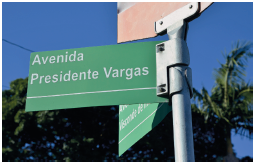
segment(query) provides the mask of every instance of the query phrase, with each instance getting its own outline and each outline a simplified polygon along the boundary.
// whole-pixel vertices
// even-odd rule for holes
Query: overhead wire
[[[2,39],[2,41],[4,41],[8,43],[23,49],[31,52],[35,52],[34,51],[19,45],[9,41],[5,39]]]
[[[34,51],[29,49],[22,46],[9,41],[5,39],[2,39],[2,41],[4,41],[8,43],[23,49],[31,52],[35,52]],[[2,86],[2,87],[10,89],[10,87],[3,85]]]
[[[7,88],[9,89],[10,87],[3,85],[2,86],[2,87]]]

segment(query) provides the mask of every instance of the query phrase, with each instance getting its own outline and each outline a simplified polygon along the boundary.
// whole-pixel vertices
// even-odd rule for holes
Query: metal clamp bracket
[[[188,86],[190,90],[190,94],[192,97],[192,84],[191,69],[187,66],[190,64],[190,60],[189,51],[185,40],[186,38],[186,34],[188,29],[187,24],[184,20],[181,20],[171,26],[167,29],[167,33],[170,39],[170,40],[156,45],[156,60],[157,82],[157,96],[170,96],[175,93],[181,91],[183,87],[183,80],[186,79]],[[178,66],[185,67],[184,72],[179,71],[176,67]]]
[[[155,32],[158,34],[165,34],[167,28],[172,25],[181,20],[184,20],[191,17],[197,13],[198,13],[199,7],[199,3],[197,2],[192,2],[175,11],[159,20],[155,22]]]

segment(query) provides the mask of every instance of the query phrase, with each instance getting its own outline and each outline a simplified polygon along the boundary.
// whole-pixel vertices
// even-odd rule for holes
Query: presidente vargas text
[[[51,75],[40,75],[37,73],[32,73],[30,79],[30,84],[39,83],[37,84],[48,83],[53,83],[62,82],[73,81],[91,79],[98,79],[99,75],[99,71],[91,71],[91,69],[89,69],[85,72],[71,72],[71,69],[66,72],[60,71],[59,73]],[[103,67],[103,71],[106,78],[113,78],[124,77],[128,80],[132,79],[135,76],[147,75],[149,74],[148,67],[141,67],[143,68],[138,67],[134,68],[118,69],[113,69],[113,67]],[[37,64],[39,65],[48,63],[48,62],[52,64],[55,63],[59,63],[79,61],[83,61],[83,53],[79,53],[77,56],[75,50],[74,53],[68,56],[68,52],[67,51],[65,56],[63,55],[40,57],[37,53],[32,63],[32,66]]]

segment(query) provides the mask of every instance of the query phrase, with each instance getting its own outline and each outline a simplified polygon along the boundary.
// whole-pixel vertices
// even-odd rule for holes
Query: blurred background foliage
[[[10,89],[2,91],[2,161],[85,161],[174,161],[173,126],[172,114],[170,113],[165,117],[163,121],[130,148],[120,157],[118,157],[118,106],[108,106],[59,110],[32,112],[25,112],[25,107],[28,79],[16,79],[10,83]],[[216,83],[209,95],[205,87],[199,92],[194,89],[194,97],[192,100],[192,112],[195,158],[196,161],[253,161],[253,158],[247,156],[239,160],[233,152],[231,138],[231,130],[233,129],[240,134],[252,139],[253,115],[252,105],[253,103],[253,87],[250,82],[246,83],[243,78],[247,59],[253,56],[249,49],[252,47],[252,43],[242,43],[238,42],[230,54],[223,54],[226,60],[226,64],[221,64],[221,68],[216,70],[214,74]],[[244,131],[248,131],[246,136]]]

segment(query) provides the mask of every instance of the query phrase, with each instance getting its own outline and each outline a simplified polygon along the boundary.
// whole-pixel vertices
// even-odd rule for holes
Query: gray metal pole
[[[174,51],[174,57],[176,58],[177,62],[169,68],[170,98],[172,102],[173,125],[174,137],[174,142],[175,162],[195,162],[194,153],[193,137],[192,124],[191,107],[190,98],[192,95],[192,73],[191,68],[188,67],[190,63],[190,57],[188,48],[186,43],[186,39],[188,28],[188,24],[183,20],[167,28],[167,33],[169,37],[169,42],[174,42],[172,41],[177,40],[176,45],[170,48]]]
[[[172,104],[173,119],[174,141],[175,161],[180,162],[191,162],[195,161],[194,157],[193,136],[192,127],[191,108],[190,99],[192,96],[192,71],[190,67],[188,67],[190,63],[190,57],[188,48],[186,42],[186,37],[188,28],[187,24],[184,20],[180,20],[167,28],[167,33],[169,37],[169,40],[165,42],[156,45],[156,52],[157,74],[157,95],[162,96],[167,95],[169,96],[169,100]],[[167,72],[167,67],[168,69],[168,75]]]
[[[186,79],[184,76],[182,79],[181,77],[183,84],[183,89],[179,92],[172,95],[172,105],[173,123],[174,139],[174,143],[175,161],[178,162],[195,162],[194,153],[193,137],[192,124],[191,108],[190,99],[190,94]],[[175,68],[181,72],[183,77],[184,72],[187,66],[177,66],[173,68]]]

